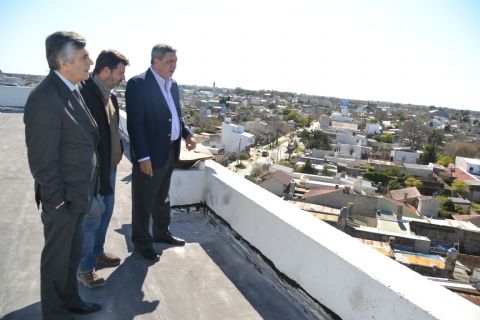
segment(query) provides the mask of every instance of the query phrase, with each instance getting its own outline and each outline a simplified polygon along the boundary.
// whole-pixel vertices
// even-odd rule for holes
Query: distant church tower
[[[215,80],[213,83],[213,96],[215,96],[216,87],[215,84]]]

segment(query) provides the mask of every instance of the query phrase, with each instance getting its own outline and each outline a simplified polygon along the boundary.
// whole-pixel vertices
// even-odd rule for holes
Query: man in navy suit
[[[170,204],[168,196],[170,181],[174,166],[179,157],[180,151],[180,139],[185,138],[187,150],[193,150],[196,145],[192,131],[183,121],[181,114],[178,85],[172,78],[177,63],[176,50],[167,45],[160,44],[153,47],[151,55],[151,66],[145,73],[135,76],[128,81],[125,94],[127,114],[127,129],[129,135],[132,167],[132,240],[136,251],[150,261],[159,261],[159,255],[153,248],[153,242],[163,242],[173,245],[184,245],[185,241],[173,236],[169,230],[170,218]],[[149,222],[151,215],[153,223],[152,229],[153,237],[149,231]]]

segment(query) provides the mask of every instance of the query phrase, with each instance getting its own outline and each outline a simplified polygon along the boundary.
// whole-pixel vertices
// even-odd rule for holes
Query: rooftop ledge
[[[222,219],[249,244],[261,253],[278,271],[300,286],[311,297],[343,319],[479,319],[480,315],[479,307],[366,246],[348,235],[336,229],[218,164],[209,159],[199,169],[187,170],[176,170],[173,175],[170,193],[171,203],[178,206],[196,203],[203,203]]]

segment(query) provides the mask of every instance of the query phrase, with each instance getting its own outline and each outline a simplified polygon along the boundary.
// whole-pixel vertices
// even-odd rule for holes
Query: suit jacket
[[[110,183],[111,159],[112,148],[111,143],[111,133],[106,110],[102,93],[91,77],[79,85],[80,91],[91,113],[97,124],[100,137],[100,142],[98,146],[98,150],[100,167],[100,195],[109,195],[113,193],[113,189]],[[110,97],[115,110],[115,119],[119,125],[119,107],[117,97],[112,93]],[[123,146],[120,140],[122,149],[121,150],[123,154]]]
[[[170,143],[172,116],[165,98],[151,70],[149,68],[145,73],[135,76],[128,81],[125,94],[127,115],[127,126],[130,142],[130,147],[132,164],[138,166],[138,160],[149,156],[152,163],[152,167],[156,169],[160,168],[167,162]],[[180,135],[184,139],[193,134],[191,129],[184,122],[181,115],[178,84],[173,80],[171,92],[177,110],[180,122]],[[178,160],[180,151],[180,138],[175,142],[176,150],[175,158]]]
[[[28,160],[31,172],[35,180],[35,187],[37,203],[42,202],[42,207],[52,208],[64,201],[71,212],[85,213],[89,207],[96,183],[97,175],[97,157],[96,150],[98,142],[98,130],[96,124],[88,110],[84,109],[64,82],[52,70],[47,77],[30,93],[25,107],[24,120]]]

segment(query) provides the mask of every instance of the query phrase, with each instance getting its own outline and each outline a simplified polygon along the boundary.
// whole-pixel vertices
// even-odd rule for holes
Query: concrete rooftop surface
[[[186,247],[173,247],[155,243],[155,249],[162,252],[159,263],[151,264],[132,251],[131,234],[130,162],[125,156],[118,167],[115,208],[107,235],[106,250],[123,258],[119,267],[99,270],[99,274],[107,280],[105,287],[96,289],[87,289],[78,284],[83,300],[99,302],[103,307],[102,311],[89,315],[75,317],[82,319],[243,319],[339,319],[335,315],[321,310],[319,305],[312,308],[296,299],[291,299],[297,289],[286,286],[271,272],[253,262],[248,251],[219,219],[199,207],[186,207],[175,209],[172,215],[172,229],[174,234],[187,240]],[[27,162],[22,113],[0,113],[1,164],[0,169],[0,319],[11,320],[41,319],[40,294],[40,256],[44,241],[40,213],[34,202],[33,182]]]

